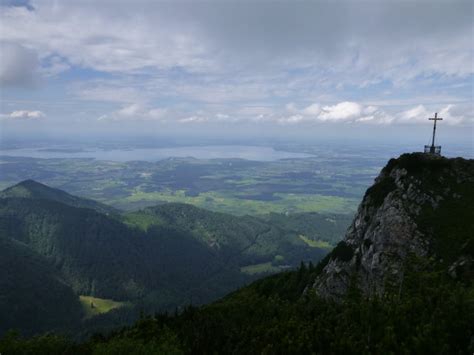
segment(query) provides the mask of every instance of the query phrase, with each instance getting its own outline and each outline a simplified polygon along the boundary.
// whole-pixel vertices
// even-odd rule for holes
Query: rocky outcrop
[[[343,296],[351,285],[357,286],[366,297],[375,294],[382,294],[387,287],[399,285],[403,278],[405,265],[408,255],[423,257],[435,254],[436,231],[426,225],[426,216],[435,215],[440,205],[446,202],[457,204],[462,203],[463,189],[470,189],[474,194],[474,161],[462,159],[450,159],[424,154],[414,153],[402,155],[400,158],[391,160],[376,179],[374,184],[366,193],[353,222],[349,228],[344,240],[337,246],[326,260],[326,264],[313,286],[318,294],[325,298],[337,299]],[[456,265],[472,265],[472,255],[463,255],[450,270],[455,275]],[[474,220],[466,221],[472,225]]]

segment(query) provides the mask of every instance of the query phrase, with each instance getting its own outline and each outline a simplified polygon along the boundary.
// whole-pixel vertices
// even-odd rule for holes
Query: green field
[[[309,212],[353,214],[366,189],[372,182],[380,168],[382,159],[370,155],[362,154],[356,156],[342,152],[337,156],[324,152],[311,151],[314,157],[299,159],[286,159],[274,161],[251,161],[239,159],[204,159],[182,158],[167,159],[154,162],[144,161],[116,162],[87,159],[47,159],[12,157],[1,157],[0,187],[5,187],[27,179],[32,179],[66,191],[72,194],[93,199],[113,206],[122,210],[131,211],[166,202],[177,202],[186,203],[211,210],[239,215],[259,215],[271,213],[290,213]]]
[[[274,273],[278,272],[282,270],[282,268],[277,266],[273,266],[271,262],[267,262],[265,263],[255,264],[242,267],[240,268],[241,272],[249,275],[253,275],[265,273]]]
[[[305,242],[308,246],[315,248],[332,249],[334,246],[327,242],[328,241],[314,240],[310,239],[307,237],[303,235],[299,235],[299,238]]]
[[[246,214],[253,215],[273,213],[294,213],[309,212],[332,213],[353,213],[358,199],[352,198],[347,198],[332,196],[286,193],[273,193],[279,199],[272,201],[262,201],[247,199],[240,199],[227,193],[213,192],[207,192],[201,193],[197,196],[187,196],[184,190],[179,190],[175,191],[149,192],[135,191],[129,196],[122,199],[111,201],[112,205],[120,206],[133,205],[141,206],[153,205],[159,203],[166,203],[175,202],[191,204],[205,209],[238,215],[242,215]]]
[[[106,313],[114,309],[126,306],[128,304],[124,302],[119,302],[108,299],[104,299],[81,295],[79,298],[85,315],[85,319],[91,318],[97,315]]]

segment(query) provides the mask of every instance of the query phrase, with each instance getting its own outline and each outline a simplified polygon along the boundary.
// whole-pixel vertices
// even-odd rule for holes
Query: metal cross
[[[433,118],[429,118],[429,120],[433,120],[434,122],[433,132],[432,141],[432,145],[430,146],[434,147],[435,138],[436,128],[436,122],[444,119],[442,118],[438,118],[438,114],[436,113],[435,112],[435,117]]]

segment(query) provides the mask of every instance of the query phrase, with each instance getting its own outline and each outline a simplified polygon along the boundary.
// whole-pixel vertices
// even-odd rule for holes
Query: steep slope
[[[105,214],[115,214],[119,212],[114,208],[90,199],[81,198],[69,194],[64,191],[57,189],[55,189],[40,183],[33,180],[25,180],[0,192],[0,198],[14,198],[37,199],[44,199],[59,202],[70,206],[84,208],[89,208]]]
[[[11,237],[25,244],[33,250],[47,258],[62,275],[76,293],[120,300],[136,299],[144,296],[151,291],[165,290],[172,294],[185,287],[196,285],[221,267],[221,261],[207,248],[196,241],[193,237],[172,229],[158,227],[147,233],[127,226],[119,221],[90,209],[73,207],[54,201],[41,199],[3,198],[0,202],[0,237]]]
[[[107,338],[94,338],[86,344],[70,346],[70,352],[116,352],[120,349],[144,349],[148,352],[166,352],[197,354],[220,353],[315,353],[372,354],[395,353],[433,353],[450,354],[473,353],[474,319],[473,251],[474,229],[474,160],[449,159],[421,154],[406,154],[389,162],[366,194],[345,239],[317,266],[303,265],[297,270],[278,274],[255,282],[210,305],[198,308],[188,307],[178,316],[160,314],[140,320],[136,326],[122,330]],[[150,214],[141,220],[150,230],[167,225],[164,213]],[[7,349],[23,344],[20,339],[5,339],[0,345]],[[207,238],[201,240],[191,236],[199,245],[206,245]],[[192,224],[184,229],[192,234],[196,227]],[[65,353],[59,348],[51,353]],[[38,338],[38,344],[46,340]]]
[[[392,159],[382,171],[371,188],[367,191],[356,216],[344,240],[335,249],[327,260],[327,264],[314,286],[318,293],[324,297],[341,298],[353,283],[366,295],[381,294],[388,288],[398,287],[402,284],[408,261],[414,257],[432,257],[452,272],[470,274],[473,257],[474,229],[474,160],[452,159],[418,153],[402,155],[399,159]]]
[[[105,214],[93,203],[31,181],[26,181],[0,193],[0,240],[9,245],[22,245],[23,249],[40,259],[43,267],[37,267],[37,273],[52,269],[69,290],[77,295],[85,295],[114,300],[131,302],[141,309],[151,312],[161,309],[171,309],[189,303],[200,304],[212,301],[255,279],[259,276],[243,272],[241,268],[250,264],[272,262],[277,254],[284,267],[299,265],[301,260],[319,259],[325,254],[324,250],[307,246],[295,233],[278,228],[274,228],[266,222],[250,217],[236,217],[207,211],[187,205],[175,204],[164,205],[125,215]],[[24,306],[21,281],[17,280],[19,284],[10,285],[10,305],[19,309]],[[117,322],[117,319],[133,319],[134,310],[122,309],[108,320],[101,319],[101,323]],[[11,257],[7,259],[9,273],[16,268],[12,258],[22,259],[17,248],[8,248]],[[31,309],[44,308],[42,304],[31,299]],[[31,283],[32,293],[42,293],[41,289],[35,292],[36,283]],[[19,304],[14,303],[16,293],[18,300]]]
[[[122,330],[109,338],[90,340],[82,349],[106,351],[141,348],[157,352],[165,346],[172,353],[204,354],[215,353],[348,354],[423,353],[462,354],[473,353],[474,319],[474,294],[472,269],[474,225],[472,205],[474,190],[474,160],[448,159],[417,154],[408,154],[390,161],[367,193],[345,239],[317,266],[303,265],[296,271],[282,273],[260,280],[229,295],[216,303],[199,308],[188,307],[179,317],[162,314],[143,319],[134,327]]]
[[[280,227],[261,219],[249,216],[239,217],[205,210],[190,205],[175,203],[146,208],[140,211],[126,214],[126,219],[129,223],[137,225],[144,229],[148,229],[152,226],[166,226],[175,228],[191,235],[201,243],[220,255],[225,260],[234,262],[240,266],[274,261],[277,255],[280,263],[290,266],[296,266],[303,260],[318,260],[327,253],[324,249],[308,246],[295,231],[286,229],[284,225]]]
[[[347,229],[352,221],[352,214],[347,214],[343,215],[339,214],[328,215],[315,212],[306,212],[302,213],[282,214],[272,213],[260,217],[273,226],[282,228],[288,231],[292,231],[297,234],[303,236],[311,241],[320,242],[319,244],[329,247],[335,246],[344,236]]]
[[[60,277],[57,271],[41,256],[33,252],[22,243],[0,237],[0,335],[9,329],[21,329],[24,334],[30,334],[64,328],[78,323],[82,317],[82,311],[78,298],[73,291]]]

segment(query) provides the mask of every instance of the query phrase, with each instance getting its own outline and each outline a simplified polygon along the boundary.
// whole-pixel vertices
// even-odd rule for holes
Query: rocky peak
[[[364,295],[382,294],[388,285],[399,284],[402,280],[408,255],[419,257],[430,257],[447,264],[447,269],[456,269],[456,265],[472,265],[472,254],[474,215],[474,160],[467,160],[460,158],[453,159],[418,153],[401,155],[398,159],[391,159],[376,179],[373,186],[368,189],[353,221],[344,239],[333,251],[326,260],[326,264],[314,285],[317,293],[326,298],[339,298],[346,293],[351,283],[355,283]]]

